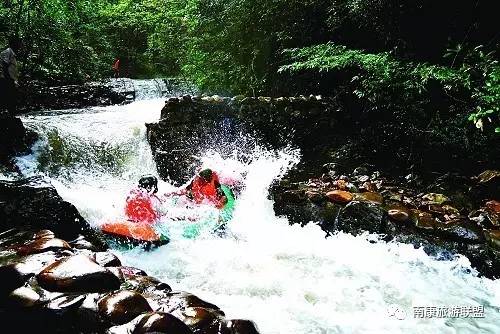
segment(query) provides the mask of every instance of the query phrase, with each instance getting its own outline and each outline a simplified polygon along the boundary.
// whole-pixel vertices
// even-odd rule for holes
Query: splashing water
[[[378,241],[376,236],[366,235],[356,237],[341,233],[327,239],[316,224],[290,226],[285,218],[275,216],[268,194],[268,187],[299,161],[299,154],[292,149],[270,152],[255,146],[253,150],[243,152],[236,147],[233,155],[221,154],[216,147],[199,158],[201,166],[216,169],[225,181],[241,183],[242,187],[227,237],[204,235],[196,239],[178,239],[151,252],[138,249],[117,252],[125,264],[139,267],[168,283],[175,289],[190,291],[222,308],[229,318],[248,318],[255,321],[263,333],[500,333],[500,283],[471,274],[468,260],[460,256],[451,261],[439,261],[408,245]],[[50,178],[61,195],[76,206],[94,226],[122,215],[125,197],[140,175],[157,172],[146,140],[144,123],[158,121],[163,100],[143,100],[128,105],[67,112],[54,112],[28,115],[23,120],[27,125],[42,134],[43,139],[35,145],[33,154],[18,159],[18,165],[25,175],[43,174]],[[413,306],[463,306],[484,305],[485,319],[416,319],[413,315]],[[174,189],[168,183],[160,182],[160,192]],[[398,318],[387,311],[397,307],[400,311]]]

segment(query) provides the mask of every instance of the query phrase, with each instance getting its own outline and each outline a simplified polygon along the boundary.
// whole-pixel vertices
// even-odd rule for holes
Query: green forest
[[[23,41],[19,57],[23,80],[38,80],[50,82],[78,82],[95,80],[112,76],[111,65],[116,58],[121,59],[122,75],[130,77],[182,77],[191,81],[204,91],[229,95],[234,94],[264,95],[321,93],[333,96],[347,90],[365,109],[424,110],[430,105],[443,104],[484,132],[500,132],[500,96],[499,33],[494,1],[375,0],[73,0],[3,0],[0,4],[0,43],[5,46],[9,37],[15,36]]]

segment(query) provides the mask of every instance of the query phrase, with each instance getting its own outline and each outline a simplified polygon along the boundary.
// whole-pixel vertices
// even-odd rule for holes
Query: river
[[[256,145],[248,152],[235,144],[233,157],[224,159],[217,153],[217,147],[199,158],[201,165],[214,168],[222,174],[242,178],[243,186],[227,237],[205,235],[195,239],[176,238],[169,244],[149,252],[138,249],[116,252],[125,264],[139,267],[171,285],[174,289],[189,291],[219,306],[229,318],[247,318],[256,322],[262,333],[479,333],[500,333],[500,282],[478,277],[465,257],[457,256],[452,262],[427,256],[424,251],[405,244],[383,242],[368,234],[356,237],[343,233],[327,238],[317,225],[309,224],[305,227],[289,225],[286,218],[275,216],[268,194],[269,185],[300,161],[300,155],[294,148],[268,152]],[[142,174],[156,174],[155,164],[145,137],[145,123],[158,121],[164,101],[147,82],[141,82],[140,100],[124,106],[33,113],[23,117],[24,124],[42,134],[42,139],[34,146],[34,153],[18,159],[17,164],[25,175],[44,175],[49,178],[64,199],[74,204],[88,221],[95,226],[122,216],[125,197]],[[484,306],[484,318],[414,318],[414,312],[418,306],[429,307]],[[166,182],[160,182],[160,192],[174,188]]]

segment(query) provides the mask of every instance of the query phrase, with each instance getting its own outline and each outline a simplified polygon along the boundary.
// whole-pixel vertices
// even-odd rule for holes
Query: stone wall
[[[338,132],[331,131],[336,127],[337,120],[335,116],[339,111],[332,99],[324,99],[319,96],[280,98],[261,97],[255,98],[237,96],[233,98],[223,98],[218,96],[206,97],[183,96],[169,99],[163,109],[159,123],[147,124],[148,138],[161,176],[177,182],[185,182],[195,170],[196,156],[213,147],[224,154],[224,148],[244,145],[244,135],[250,135],[264,147],[278,148],[288,146],[299,148],[303,156],[303,161],[314,161],[316,165],[327,159],[329,153],[341,137]]]

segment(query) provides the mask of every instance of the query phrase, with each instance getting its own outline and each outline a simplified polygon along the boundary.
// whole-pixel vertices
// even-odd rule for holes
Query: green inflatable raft
[[[218,215],[211,215],[199,222],[191,222],[186,225],[183,232],[182,237],[191,239],[198,237],[202,231],[206,231],[209,230],[216,233],[220,233],[224,231],[226,225],[232,218],[235,206],[235,198],[234,194],[230,188],[226,185],[221,185],[222,190],[227,199],[226,205],[219,211]]]

